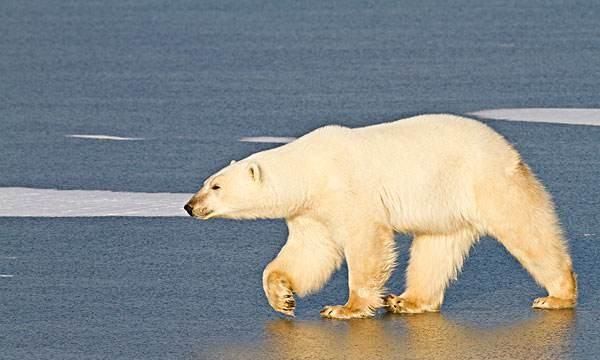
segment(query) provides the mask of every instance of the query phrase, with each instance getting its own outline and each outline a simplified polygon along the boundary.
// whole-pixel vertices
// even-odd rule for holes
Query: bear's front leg
[[[293,294],[297,294],[300,297],[307,295],[320,289],[327,281],[335,269],[339,268],[342,258],[340,249],[332,240],[327,227],[318,221],[306,216],[299,216],[287,221],[289,232],[288,240],[277,256],[266,268],[263,274],[263,287],[269,303],[275,310],[289,316],[293,316],[296,303]]]
[[[293,293],[291,281],[288,276],[281,272],[277,271],[271,271],[269,272],[265,271],[263,282],[264,290],[268,301],[271,307],[275,310],[286,315],[293,317],[296,304]]]
[[[345,235],[349,236],[345,242],[344,251],[348,267],[349,287],[349,298],[345,305],[325,306],[320,313],[322,317],[334,319],[346,319],[372,317],[376,310],[384,305],[382,298],[384,287],[394,267],[396,256],[392,229],[381,224]]]

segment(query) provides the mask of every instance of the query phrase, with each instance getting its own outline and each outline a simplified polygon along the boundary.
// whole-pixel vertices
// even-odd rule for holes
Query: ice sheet
[[[259,137],[243,137],[239,139],[240,142],[244,142],[265,143],[288,143],[296,139],[293,137],[277,137],[265,136],[261,136]]]
[[[466,114],[482,118],[504,120],[551,123],[556,123],[578,125],[585,125],[600,126],[600,109],[588,108],[507,108],[503,109],[492,109],[473,112]]]
[[[192,194],[177,193],[151,193],[129,192],[117,192],[97,190],[63,190],[14,187],[0,188],[0,217],[88,217],[111,216],[159,217],[168,216],[187,216],[182,206],[188,201]]]
[[[106,135],[102,135],[82,134],[72,134],[68,135],[65,135],[65,137],[84,139],[101,140],[125,141],[135,141],[144,140],[144,138],[134,137],[125,137]]]

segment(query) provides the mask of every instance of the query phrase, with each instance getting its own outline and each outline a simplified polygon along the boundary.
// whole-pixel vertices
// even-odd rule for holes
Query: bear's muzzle
[[[184,205],[184,209],[189,215],[193,217],[194,216],[193,213],[193,207],[189,202]]]

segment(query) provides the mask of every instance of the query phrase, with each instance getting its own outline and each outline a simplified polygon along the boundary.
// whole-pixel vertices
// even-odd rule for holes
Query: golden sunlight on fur
[[[484,235],[494,236],[527,269],[537,283],[548,291],[548,296],[534,300],[533,308],[559,309],[575,307],[577,294],[576,280],[568,250],[551,198],[516,151],[502,136],[478,121],[451,115],[424,115],[393,122],[353,129],[337,126],[320,128],[284,146],[254,154],[247,158],[231,164],[207,179],[201,189],[184,207],[190,215],[201,219],[218,218],[240,219],[285,218],[289,229],[288,241],[277,256],[266,268],[263,275],[263,287],[269,303],[276,311],[293,316],[296,302],[293,295],[302,296],[319,291],[345,259],[348,267],[349,300],[343,305],[327,306],[320,312],[323,317],[339,319],[371,317],[379,307],[395,313],[440,312],[447,286],[457,278],[471,247]],[[394,232],[414,234],[406,276],[406,289],[401,295],[386,295],[385,285],[395,265],[396,256]]]

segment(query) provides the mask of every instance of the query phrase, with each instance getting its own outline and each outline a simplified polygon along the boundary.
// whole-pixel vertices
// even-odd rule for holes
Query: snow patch
[[[261,136],[259,137],[243,137],[238,140],[241,142],[264,143],[287,143],[291,142],[297,138],[291,137],[277,137]]]
[[[0,274],[0,278],[10,278],[14,277],[14,275],[8,274]]]
[[[468,115],[476,116],[482,118],[503,120],[531,122],[556,123],[578,125],[585,125],[600,126],[600,109],[590,108],[507,108],[505,109],[494,109],[484,110],[468,113]]]
[[[118,192],[98,190],[64,190],[11,187],[0,187],[0,217],[90,217],[113,216],[154,217],[188,216],[182,207],[193,194],[177,193],[152,193],[130,192]]]
[[[103,140],[124,141],[137,141],[144,140],[144,138],[130,137],[122,137],[106,135],[102,135],[80,134],[71,134],[69,135],[65,135],[65,137],[74,138],[84,139]]]

